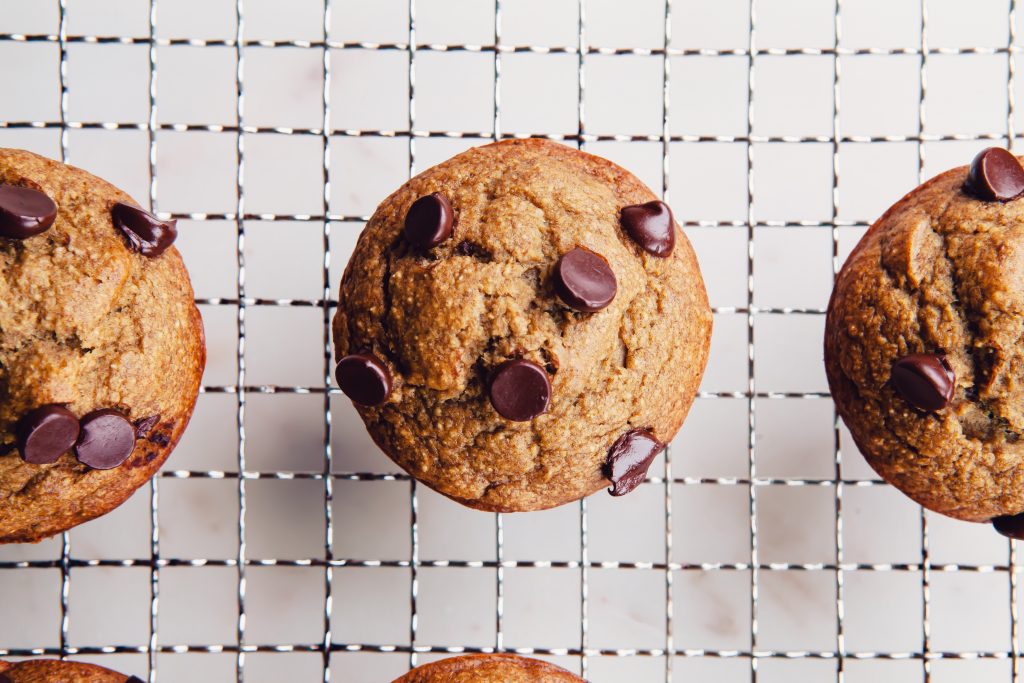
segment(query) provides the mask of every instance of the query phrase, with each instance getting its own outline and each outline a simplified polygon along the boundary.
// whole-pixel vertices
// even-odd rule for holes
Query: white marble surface
[[[508,564],[552,561],[563,566],[504,568],[499,622],[496,517],[464,509],[418,487],[416,638],[412,641],[410,485],[407,481],[334,479],[332,557],[357,564],[379,560],[390,566],[346,566],[333,569],[330,634],[341,648],[330,656],[331,680],[384,683],[408,669],[408,653],[373,652],[383,646],[579,649],[585,637],[588,679],[597,682],[665,680],[669,663],[674,681],[748,681],[753,673],[748,653],[793,652],[795,658],[762,657],[756,663],[758,681],[836,681],[840,623],[845,681],[923,681],[922,519],[919,508],[874,478],[842,429],[838,492],[833,413],[828,398],[772,398],[754,400],[756,476],[757,544],[757,633],[752,635],[748,400],[701,397],[670,451],[675,484],[649,483],[621,501],[599,494],[581,506],[502,518],[501,558]],[[762,309],[823,309],[833,272],[833,237],[842,260],[869,222],[918,181],[918,143],[910,141],[863,142],[863,137],[916,136],[919,118],[921,22],[918,0],[847,0],[842,3],[838,118],[834,118],[833,54],[758,54],[754,60],[752,214],[756,221],[808,224],[753,229],[753,305]],[[689,228],[718,315],[705,393],[748,390],[747,315],[748,296],[747,143],[688,140],[669,145],[667,195],[679,219],[724,223]],[[246,558],[300,560],[325,558],[325,485],[318,479],[255,478],[273,472],[324,472],[324,395],[247,393],[245,419]],[[936,660],[929,667],[934,681],[1011,681],[1009,544],[988,529],[927,515],[929,584],[930,652],[998,653],[997,659]],[[159,478],[159,555],[172,560],[233,560],[238,556],[238,446],[235,394],[206,393],[166,472],[218,471],[227,478]],[[927,135],[1007,134],[1007,0],[926,0],[928,48],[984,47],[980,54],[929,53],[924,108]],[[113,513],[69,534],[73,560],[135,559],[143,566],[73,567],[68,578],[68,647],[145,646],[150,642],[150,488]],[[669,127],[673,136],[747,136],[748,57],[686,53],[669,56]],[[162,130],[156,133],[157,209],[168,213],[236,211],[235,133]],[[150,113],[148,45],[72,43],[67,49],[68,120],[146,124]],[[238,574],[232,566],[167,566],[159,569],[158,646],[238,646]],[[493,132],[494,51],[420,51],[415,55],[415,130]],[[335,129],[408,130],[408,55],[400,50],[330,49],[330,126]],[[243,644],[309,646],[324,640],[325,569],[313,566],[248,566]],[[585,55],[584,122],[589,134],[657,136],[662,132],[662,55]],[[322,124],[322,48],[244,47],[245,126],[319,128]],[[236,124],[235,48],[157,44],[156,121],[162,124]],[[577,129],[577,56],[571,53],[501,53],[500,133],[573,134]],[[246,385],[324,386],[323,312],[317,307],[251,306],[246,308]],[[322,140],[318,135],[245,134],[245,211],[299,215],[322,212]],[[251,221],[245,222],[245,296],[264,299],[319,299],[323,293],[323,225],[317,221]],[[57,562],[57,567],[0,568],[0,650],[60,647],[61,542],[0,548],[0,561]],[[757,392],[824,392],[820,314],[755,314],[753,383]],[[409,138],[337,135],[330,139],[330,214],[361,217],[408,176]],[[0,49],[0,121],[60,121],[58,43],[2,40]],[[67,133],[68,160],[115,181],[145,204],[150,192],[146,130],[75,129]],[[201,298],[237,299],[236,227],[233,221],[181,221],[180,245]],[[835,22],[832,1],[756,0],[757,49],[833,48]],[[739,0],[674,0],[672,49],[747,50],[749,3]],[[586,44],[606,48],[662,48],[664,8],[662,0],[585,0]],[[576,0],[501,0],[502,45],[577,46]],[[480,0],[415,0],[416,43],[493,45],[494,4]],[[330,40],[405,44],[409,39],[407,0],[332,2]],[[317,0],[244,0],[245,39],[320,40],[324,6]],[[233,40],[236,20],[234,0],[159,0],[157,37]],[[330,396],[334,472],[396,474],[396,469],[370,442],[346,398]],[[67,0],[66,34],[148,36],[148,2]],[[203,305],[209,345],[208,387],[236,384],[236,307]],[[245,681],[323,681],[323,656],[316,652],[256,652],[244,655]],[[162,651],[156,656],[158,681],[234,681],[236,654]],[[658,190],[663,186],[662,145],[657,142],[593,141],[584,148],[625,165]],[[57,2],[0,0],[0,34],[57,34]],[[922,144],[924,177],[967,161],[987,142],[938,140]],[[410,146],[417,171],[481,141],[473,138],[416,137]],[[0,144],[60,156],[60,130],[0,127]],[[357,219],[330,224],[331,296],[361,225]],[[146,654],[118,653],[81,656],[144,677],[150,672]],[[550,658],[580,672],[579,655]],[[587,589],[585,636],[581,635],[582,581]],[[664,658],[668,632],[680,657]],[[779,142],[789,136],[822,138],[823,142]],[[895,659],[860,659],[874,652],[895,653]],[[849,141],[832,148],[833,126]],[[581,573],[579,559],[605,564]],[[618,650],[641,649],[642,656],[610,656]],[[664,562],[672,562],[670,606]],[[832,194],[834,150],[839,190]],[[840,227],[830,230],[835,199]],[[850,54],[879,47],[885,54]]]

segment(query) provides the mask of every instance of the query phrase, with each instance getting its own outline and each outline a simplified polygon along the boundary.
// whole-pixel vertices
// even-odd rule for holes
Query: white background
[[[324,309],[270,303],[324,298],[324,223],[318,219],[244,221],[245,375],[244,449],[238,440],[237,227],[235,220],[181,220],[178,244],[190,268],[208,332],[209,362],[193,424],[157,483],[158,557],[171,562],[150,573],[152,488],[146,487],[117,511],[70,533],[70,573],[62,575],[62,540],[0,549],[0,654],[61,646],[61,589],[68,586],[67,646],[93,652],[76,656],[144,677],[149,675],[151,577],[159,588],[154,678],[163,681],[234,681],[238,661],[239,451],[245,456],[245,646],[295,646],[296,652],[246,652],[242,668],[246,681],[320,681],[324,678],[325,540],[335,561],[331,579],[331,680],[383,683],[440,653],[408,652],[415,648],[536,648],[592,681],[749,681],[834,681],[841,665],[847,683],[926,680],[939,682],[1012,680],[1010,544],[989,529],[926,514],[926,552],[920,508],[877,481],[842,428],[837,431],[821,364],[821,325],[834,271],[872,219],[923,178],[959,164],[1023,124],[1007,95],[1020,96],[1024,77],[1008,83],[1009,6],[1005,0],[927,0],[925,23],[918,0],[845,0],[837,23],[832,1],[756,0],[754,79],[749,82],[750,6],[741,0],[674,0],[671,7],[667,124],[672,142],[662,146],[665,6],[661,0],[585,0],[584,36],[583,61],[583,148],[626,166],[667,198],[698,251],[716,317],[710,364],[689,420],[670,448],[671,484],[659,460],[648,483],[623,500],[599,493],[582,506],[500,517],[467,510],[407,481],[372,444],[349,403],[336,389],[329,396],[333,481],[333,534],[325,526]],[[331,299],[364,217],[409,176],[495,134],[575,136],[580,124],[577,0],[501,0],[500,45],[566,47],[552,52],[503,49],[495,117],[495,7],[489,0],[415,0],[415,109],[409,107],[408,1],[333,0],[329,36],[329,217],[329,235]],[[232,0],[161,0],[156,12],[155,207],[159,212],[229,214],[237,211],[236,9]],[[293,42],[292,46],[244,46],[244,127],[299,129],[244,134],[244,210],[256,214],[323,216],[323,45],[299,47],[293,41],[323,41],[323,4],[313,0],[244,0],[244,39]],[[150,195],[149,3],[138,0],[66,1],[67,36],[135,36],[133,45],[68,40],[66,121],[129,125],[68,129],[67,160],[109,179],[146,205]],[[57,2],[0,0],[0,144],[61,157],[60,44],[10,36],[60,33]],[[751,536],[751,454],[755,471],[756,538]],[[748,376],[748,320],[753,324],[753,381]],[[128,560],[124,566],[83,566],[87,560]],[[171,44],[182,37],[228,45]],[[754,548],[758,602],[751,607]],[[424,44],[486,46],[447,51]],[[297,385],[315,393],[268,393]]]

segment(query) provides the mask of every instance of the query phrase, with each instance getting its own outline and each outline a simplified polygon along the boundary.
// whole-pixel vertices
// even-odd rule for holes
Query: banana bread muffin
[[[971,165],[945,172],[905,196],[870,228],[841,270],[827,311],[825,359],[831,390],[839,412],[868,462],[883,478],[925,507],[956,518],[978,522],[994,520],[1002,533],[1020,533],[1024,526],[1012,517],[1024,511],[1024,346],[1024,200],[1024,168],[1008,151],[992,148],[981,152]]]
[[[95,665],[68,661],[48,660],[34,660],[15,663],[0,662],[0,683],[143,683],[140,679],[134,676],[126,676]]]
[[[188,422],[197,397],[205,359],[203,329],[187,273],[172,243],[176,233],[174,221],[161,221],[139,208],[127,194],[87,172],[23,151],[0,148],[0,542],[37,541],[105,513],[119,505],[155,473],[173,449]]]
[[[505,141],[469,150],[413,178],[380,205],[362,233],[342,279],[339,307],[333,324],[339,387],[353,400],[373,439],[395,462],[426,485],[468,506],[493,512],[546,509],[581,498],[609,485],[613,494],[625,494],[643,481],[651,461],[676,434],[693,400],[707,360],[712,317],[695,254],[664,203],[630,173],[608,161],[550,141],[533,139]]]
[[[417,667],[392,683],[582,683],[582,679],[561,668],[542,661],[508,654],[483,654],[453,657]]]

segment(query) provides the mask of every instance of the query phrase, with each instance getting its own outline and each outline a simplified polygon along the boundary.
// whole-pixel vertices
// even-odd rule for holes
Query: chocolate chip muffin
[[[140,679],[134,676],[126,676],[95,665],[68,661],[48,660],[34,660],[15,663],[0,662],[0,683],[143,683]]]
[[[561,668],[542,661],[508,654],[484,654],[453,657],[417,667],[392,683],[582,683],[582,679]]]
[[[521,511],[548,508],[572,501],[610,485],[612,494],[623,495],[642,482],[653,459],[676,434],[694,398],[707,359],[712,316],[694,252],[664,203],[630,173],[606,160],[545,140],[509,140],[469,150],[413,178],[380,204],[359,239],[341,282],[339,308],[333,324],[339,386],[354,402],[376,444],[412,476],[445,495],[474,508],[493,511]]]
[[[0,149],[0,542],[37,541],[105,513],[119,505],[154,474],[173,449],[188,422],[197,397],[205,359],[203,329],[187,273],[172,243],[177,232],[173,221],[161,221],[141,209],[127,194],[86,172],[24,151]]]
[[[1024,168],[1008,151],[994,148],[981,152],[971,166],[946,171],[905,196],[874,224],[853,251],[839,275],[828,309],[825,342],[825,359],[829,382],[838,410],[868,462],[886,480],[929,509],[960,519],[981,522],[995,519],[997,530],[1012,534],[1024,524],[1012,517],[1024,511],[1024,352],[1024,200]]]

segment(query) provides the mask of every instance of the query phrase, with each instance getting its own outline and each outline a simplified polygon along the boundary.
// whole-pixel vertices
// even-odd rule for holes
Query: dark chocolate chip
[[[992,519],[991,522],[995,530],[1002,535],[1013,539],[1024,540],[1024,512],[1023,514],[1000,516]]]
[[[420,197],[412,204],[406,215],[404,227],[404,233],[408,241],[414,246],[421,249],[428,249],[438,245],[451,237],[453,233],[454,213],[448,198],[437,192]]]
[[[338,383],[343,392],[354,402],[366,406],[379,406],[386,401],[391,390],[391,375],[384,363],[375,356],[368,353],[356,353],[344,357],[338,364],[335,372]]]
[[[112,208],[111,213],[114,224],[128,239],[130,247],[135,251],[147,257],[154,257],[158,256],[171,246],[177,237],[176,220],[171,219],[164,221],[141,209],[124,203],[116,203]]]
[[[648,253],[658,257],[668,257],[674,248],[675,238],[675,231],[672,213],[668,205],[661,201],[656,200],[642,204],[624,207],[620,213],[620,222],[627,235]]]
[[[614,298],[617,290],[616,278],[608,263],[602,256],[584,248],[577,247],[562,256],[554,267],[553,278],[554,288],[560,299],[569,307],[577,311],[594,312],[607,307]]]
[[[103,409],[92,412],[81,419],[81,433],[75,447],[77,459],[90,467],[101,470],[112,469],[122,464],[134,451],[136,436],[135,427],[118,411],[111,409]]]
[[[613,483],[608,492],[614,496],[622,496],[632,491],[646,478],[647,472],[654,459],[666,446],[656,439],[651,432],[645,429],[635,429],[627,432],[618,438],[609,450],[604,472],[605,476]]]
[[[504,362],[495,369],[491,376],[489,384],[489,397],[494,408],[501,416],[513,421],[527,421],[547,411],[550,399],[551,387],[547,374],[539,365],[525,359],[512,359]]]
[[[148,417],[139,419],[134,422],[134,425],[137,438],[141,438],[150,432],[160,419],[160,415],[156,414]]]
[[[455,252],[461,255],[473,257],[483,261],[489,261],[493,258],[493,254],[487,249],[476,243],[464,240],[456,244]]]
[[[57,461],[64,453],[71,449],[79,435],[80,426],[79,421],[71,411],[61,405],[51,404],[36,408],[21,418],[16,429],[18,446],[22,458],[29,464],[50,464]]]
[[[1024,169],[1016,157],[1010,152],[1001,148],[992,147],[984,150],[977,155],[972,162],[965,187],[969,193],[983,200],[1005,202],[1016,198],[1024,192]]]
[[[170,442],[170,437],[166,433],[162,432],[155,432],[157,433],[150,434],[147,438],[147,440],[160,446],[167,446]]]
[[[133,676],[128,677],[124,683],[143,683],[143,681],[137,677],[133,675]]]
[[[4,674],[0,673],[0,683],[13,683],[13,682],[9,677]]]
[[[903,399],[914,407],[924,411],[933,412],[944,408],[952,398],[955,385],[955,377],[954,372],[943,355],[937,354],[912,354],[898,360],[892,365],[890,384]]]
[[[0,236],[13,239],[24,239],[42,233],[51,227],[56,217],[57,206],[53,200],[44,193],[31,188],[9,185],[0,185]]]

